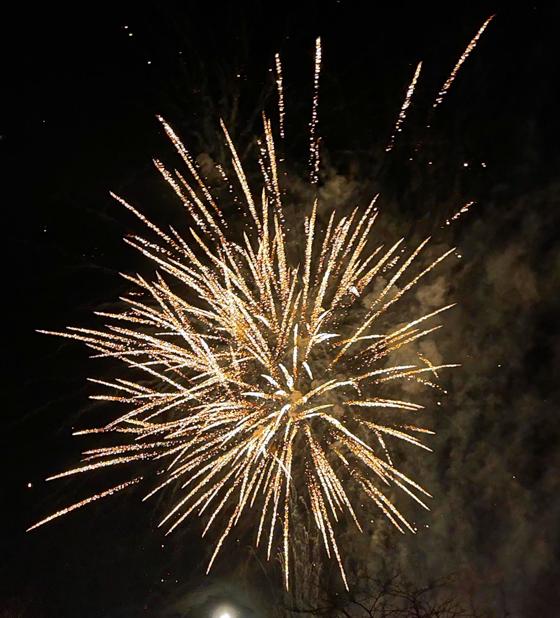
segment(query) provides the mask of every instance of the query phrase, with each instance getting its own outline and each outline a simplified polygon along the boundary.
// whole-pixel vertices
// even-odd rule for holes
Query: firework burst
[[[229,534],[244,516],[254,522],[256,545],[264,544],[268,558],[275,552],[282,558],[285,586],[289,587],[290,540],[296,498],[305,502],[321,536],[326,553],[337,561],[346,586],[347,581],[337,541],[336,524],[345,515],[361,530],[355,499],[371,501],[400,531],[416,531],[385,493],[389,487],[398,487],[424,507],[428,492],[394,466],[387,443],[393,438],[430,451],[421,439],[432,431],[405,419],[421,411],[421,404],[383,394],[383,384],[411,379],[433,386],[439,371],[455,364],[393,364],[391,354],[440,328],[434,322],[451,304],[405,323],[396,313],[391,328],[386,327],[399,301],[454,250],[420,267],[418,260],[430,239],[405,252],[403,238],[389,247],[371,245],[372,229],[377,217],[376,198],[366,207],[339,218],[334,211],[321,223],[317,200],[309,206],[300,243],[289,243],[272,124],[265,115],[259,160],[264,182],[255,196],[226,127],[222,127],[248,220],[240,238],[235,238],[194,160],[170,126],[160,118],[166,132],[187,167],[191,180],[155,161],[155,165],[183,203],[193,221],[186,235],[160,229],[119,196],[113,196],[148,227],[151,237],[129,236],[126,241],[157,266],[155,277],[126,276],[135,289],[124,301],[126,307],[121,313],[98,313],[109,321],[101,330],[69,327],[66,332],[49,333],[84,342],[99,357],[118,359],[127,369],[127,374],[112,381],[92,380],[108,390],[94,398],[123,404],[126,410],[106,426],[76,432],[116,435],[116,445],[84,451],[83,464],[49,478],[58,478],[109,467],[146,462],[166,471],[144,499],[170,486],[178,488],[177,498],[160,523],[169,534],[191,514],[205,518],[204,536],[213,527],[219,528],[208,570]],[[319,157],[317,110],[321,49],[319,39],[316,46],[310,145],[311,184],[318,183]],[[33,525],[30,529],[144,480],[139,476],[62,510]],[[280,135],[284,136],[284,105],[280,57],[275,57],[280,107]],[[419,64],[389,144],[400,129],[420,70]],[[391,425],[379,418],[381,410],[399,415]],[[228,187],[234,184],[221,169]]]

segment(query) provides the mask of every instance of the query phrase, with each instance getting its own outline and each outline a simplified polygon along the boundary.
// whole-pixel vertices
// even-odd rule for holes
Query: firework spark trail
[[[320,162],[319,147],[319,138],[317,137],[318,115],[319,93],[319,81],[321,69],[322,51],[320,36],[316,39],[315,54],[315,61],[313,81],[313,88],[312,111],[310,126],[309,158],[310,172],[310,183],[315,186],[318,182],[318,175]]]
[[[461,67],[471,53],[475,48],[482,34],[495,16],[496,15],[491,15],[483,24],[475,35],[459,58],[449,76],[438,93],[432,106],[434,110],[441,104],[444,98],[451,87]]]
[[[407,111],[411,103],[412,98],[420,73],[423,62],[419,62],[416,68],[411,82],[407,90],[405,98],[400,111],[388,144],[384,151],[388,152],[391,151],[394,147],[397,134],[402,131],[402,126],[406,118]]]
[[[281,59],[279,53],[275,53],[275,58],[276,83],[278,95],[279,128],[280,138],[285,139],[285,129],[284,125],[285,113],[285,101],[283,85],[283,80]]]
[[[113,196],[145,225],[155,241],[134,235],[126,241],[157,266],[158,272],[151,281],[139,276],[124,276],[136,289],[122,299],[126,306],[121,313],[98,313],[109,322],[101,329],[68,328],[65,332],[50,333],[83,342],[99,357],[115,358],[126,366],[129,377],[94,381],[109,391],[94,397],[122,404],[126,410],[109,424],[76,433],[112,433],[122,441],[110,446],[84,451],[81,465],[51,478],[122,465],[154,463],[164,475],[147,493],[145,500],[173,484],[180,495],[159,523],[170,533],[191,514],[206,518],[203,536],[211,527],[222,526],[208,566],[209,570],[230,533],[249,512],[258,509],[256,545],[263,539],[268,559],[275,547],[281,555],[286,589],[290,586],[290,535],[293,528],[293,503],[303,498],[312,516],[328,556],[336,558],[345,586],[347,582],[335,526],[346,513],[360,531],[362,527],[352,501],[368,499],[401,531],[415,529],[379,488],[397,486],[427,509],[420,495],[428,492],[396,468],[390,456],[388,440],[394,439],[428,450],[419,437],[433,432],[408,421],[382,425],[377,416],[379,409],[408,416],[420,413],[422,404],[382,395],[383,384],[403,380],[441,387],[422,378],[427,373],[436,380],[440,371],[456,364],[435,365],[422,356],[422,364],[391,364],[391,354],[434,332],[440,326],[417,327],[452,308],[450,304],[402,324],[402,316],[395,316],[399,327],[383,335],[376,330],[379,320],[453,250],[447,251],[411,275],[430,239],[426,239],[406,256],[401,239],[388,248],[370,247],[372,227],[377,218],[376,197],[362,213],[356,207],[349,216],[338,218],[333,210],[326,225],[320,220],[316,199],[306,220],[298,258],[287,258],[286,228],[271,122],[263,115],[265,137],[260,151],[264,185],[256,201],[227,128],[221,123],[249,221],[239,239],[230,238],[219,204],[198,172],[190,154],[168,124],[159,118],[193,179],[155,165],[185,206],[192,222],[187,235],[163,231],[122,198]],[[321,45],[317,38],[310,148],[311,182],[316,185],[319,164],[316,131]],[[33,525],[29,530],[141,481],[140,477],[69,506]],[[420,70],[419,64],[395,128],[400,129]],[[393,272],[368,304],[364,300],[376,285],[378,275]],[[365,311],[352,312],[358,303]]]
[[[30,531],[51,521],[57,518],[67,514],[86,505],[103,498],[112,495],[117,492],[129,487],[140,482],[143,477],[138,477],[134,479],[118,485],[114,487],[80,501],[62,509],[41,520],[28,528],[27,531]]]
[[[445,221],[445,225],[447,226],[451,225],[452,222],[455,221],[468,212],[471,206],[472,206],[477,202],[473,201],[469,201],[459,210]]]

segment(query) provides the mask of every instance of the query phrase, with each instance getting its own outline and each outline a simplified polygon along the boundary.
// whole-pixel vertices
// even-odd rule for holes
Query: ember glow
[[[337,562],[347,587],[336,531],[340,518],[348,517],[362,530],[363,502],[375,507],[400,531],[416,531],[385,493],[396,486],[426,509],[427,491],[397,468],[389,452],[392,439],[429,451],[421,439],[434,432],[415,423],[423,406],[402,396],[387,395],[389,385],[409,380],[437,388],[441,370],[458,366],[450,363],[435,365],[412,349],[412,344],[442,327],[436,322],[452,304],[404,322],[399,303],[455,249],[427,261],[422,257],[430,238],[407,250],[402,238],[388,246],[375,242],[376,197],[364,208],[357,207],[346,217],[333,211],[321,220],[317,200],[308,204],[299,243],[289,242],[299,222],[287,224],[272,122],[263,114],[264,135],[260,143],[261,186],[252,187],[225,125],[221,127],[231,155],[231,177],[220,167],[225,183],[240,195],[246,223],[239,239],[229,229],[221,208],[189,152],[167,122],[159,119],[189,172],[169,171],[159,160],[154,163],[188,212],[187,233],[160,229],[120,196],[113,196],[145,224],[149,235],[126,237],[126,242],[144,255],[157,269],[152,279],[125,275],[133,289],[120,313],[99,313],[108,323],[98,330],[72,327],[52,334],[84,342],[97,356],[119,360],[124,373],[110,381],[92,380],[104,390],[93,398],[120,403],[125,410],[106,426],[76,432],[114,435],[115,444],[85,451],[82,464],[49,478],[53,479],[120,465],[142,464],[142,477],[133,474],[130,481],[80,501],[36,523],[30,530],[91,502],[153,478],[145,500],[172,485],[175,497],[160,523],[169,535],[189,516],[200,516],[204,522],[203,537],[212,529],[215,540],[208,571],[225,542],[242,518],[254,527],[256,545],[262,545],[267,556],[281,556],[286,589],[290,587],[291,535],[298,501],[304,500],[322,539],[326,554]],[[319,166],[317,129],[321,43],[316,42],[310,139],[310,182],[317,185]],[[283,136],[284,106],[280,58],[274,58],[280,105],[279,134]],[[419,63],[393,134],[400,130],[421,68]],[[394,362],[394,353],[407,345],[418,362]],[[144,471],[153,465],[153,476]]]

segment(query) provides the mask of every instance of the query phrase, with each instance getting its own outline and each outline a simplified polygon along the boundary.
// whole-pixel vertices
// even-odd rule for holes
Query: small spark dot
[[[33,486],[31,482],[28,482],[27,485],[28,488],[32,488]]]

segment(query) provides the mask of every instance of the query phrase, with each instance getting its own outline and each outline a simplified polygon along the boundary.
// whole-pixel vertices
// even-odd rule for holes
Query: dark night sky
[[[386,213],[394,228],[430,228],[431,221],[471,198],[479,203],[453,233],[465,257],[452,286],[434,291],[461,304],[441,349],[466,365],[453,379],[447,414],[438,430],[437,458],[421,466],[437,495],[430,532],[420,539],[399,539],[398,561],[407,559],[438,576],[459,568],[490,605],[513,616],[560,616],[559,452],[558,385],[560,276],[557,82],[560,65],[557,41],[558,6],[556,2],[488,3],[382,3],[330,1],[287,4],[253,3],[148,2],[133,10],[99,5],[10,9],[2,18],[2,97],[5,107],[0,120],[2,165],[5,332],[2,456],[3,523],[0,550],[0,617],[112,617],[159,616],[187,595],[211,583],[208,594],[250,606],[252,596],[266,596],[238,565],[248,555],[232,547],[217,566],[213,580],[202,579],[208,549],[190,528],[170,542],[156,529],[157,515],[133,493],[87,509],[29,535],[23,532],[31,522],[115,480],[107,475],[49,484],[42,479],[76,461],[83,444],[70,436],[73,427],[98,422],[109,412],[86,399],[91,392],[84,379],[96,372],[84,349],[36,334],[35,329],[92,323],[92,310],[117,298],[124,288],[118,272],[138,269],[138,257],[120,241],[137,224],[109,198],[109,189],[123,195],[161,222],[176,216],[175,206],[150,163],[153,156],[173,157],[154,115],[163,113],[197,153],[217,154],[213,137],[218,116],[223,113],[241,144],[252,134],[254,113],[270,88],[269,68],[278,49],[284,59],[291,155],[304,161],[314,38],[321,34],[324,48],[320,119],[331,176],[337,170],[342,197],[350,184],[364,194],[387,183]],[[406,135],[394,161],[380,167],[378,153],[388,134],[416,62],[422,58],[426,70],[417,94],[419,116],[480,24],[494,11],[498,14],[450,92],[426,142],[435,163],[428,173],[397,164],[407,148]]]

